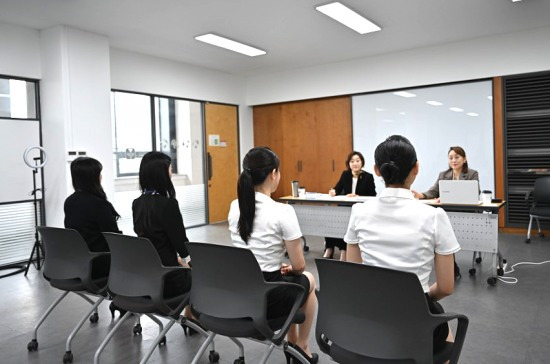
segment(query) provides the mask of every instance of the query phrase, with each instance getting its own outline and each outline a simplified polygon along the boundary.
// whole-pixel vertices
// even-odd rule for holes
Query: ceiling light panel
[[[226,49],[239,53],[252,57],[266,54],[266,52],[262,50],[249,46],[245,44],[228,39],[214,34],[210,33],[195,37],[196,40],[203,42]]]
[[[457,112],[463,112],[464,110],[460,108],[456,107],[455,107],[448,108],[452,111]]]
[[[393,93],[394,95],[403,97],[408,98],[416,97],[416,95],[405,91],[398,91]]]
[[[332,3],[316,7],[316,10],[328,16],[346,26],[361,34],[375,32],[382,29],[378,26],[344,5],[338,2],[334,2]]]
[[[431,101],[427,101],[426,103],[433,106],[440,106],[444,104],[442,103],[437,101],[433,101],[433,100]]]

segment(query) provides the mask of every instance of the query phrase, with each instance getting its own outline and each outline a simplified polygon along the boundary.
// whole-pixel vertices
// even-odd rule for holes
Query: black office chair
[[[265,282],[263,275],[257,261],[252,252],[246,249],[202,243],[189,243],[188,247],[193,263],[193,282],[191,292],[191,309],[203,327],[211,332],[209,336],[193,360],[192,364],[198,363],[208,344],[218,334],[227,336],[239,346],[239,358],[235,360],[234,364],[244,363],[244,351],[242,345],[236,338],[250,338],[264,343],[269,346],[258,363],[265,363],[272,352],[276,347],[280,347],[296,358],[300,358],[300,354],[290,346],[284,339],[292,323],[302,323],[306,317],[298,309],[305,293],[302,287],[296,284],[284,282]],[[283,285],[295,286],[300,292],[290,313],[287,317],[280,317],[270,320],[266,320],[267,296],[268,292],[275,288]],[[301,356],[300,361],[307,364],[307,360]]]
[[[332,357],[336,362],[345,364],[368,363],[402,364],[407,363],[425,364],[430,363],[442,363],[448,360],[452,363],[457,363],[463,344],[468,324],[468,318],[464,315],[449,313],[434,315],[430,313],[424,293],[417,276],[411,273],[352,263],[321,259],[316,259],[321,290],[317,291],[319,304],[316,331],[316,338],[321,350]],[[448,343],[441,352],[433,354],[433,332],[436,326],[454,319],[459,320],[454,343]]]
[[[535,182],[534,190],[526,193],[525,200],[529,209],[529,223],[525,243],[531,243],[531,238],[530,240],[533,217],[537,223],[539,237],[544,237],[540,224],[539,219],[544,220],[550,220],[550,177],[543,177],[537,179]],[[533,200],[531,206],[529,206],[529,199],[532,192],[533,196]]]
[[[135,237],[112,233],[103,233],[111,251],[111,263],[108,284],[109,291],[114,295],[113,304],[128,312],[120,319],[100,345],[94,356],[94,363],[98,364],[100,355],[114,334],[132,313],[146,315],[159,325],[159,334],[140,362],[145,364],[158,345],[160,346],[166,343],[166,334],[175,322],[193,328],[207,338],[207,333],[198,325],[180,315],[189,301],[189,293],[167,298],[164,297],[164,279],[167,274],[179,270],[185,270],[190,268],[176,267],[167,267],[163,266],[157,251],[148,239]],[[170,321],[165,327],[154,315],[170,319]],[[217,361],[219,357],[213,348],[213,356]]]
[[[36,351],[38,347],[37,330],[53,310],[70,292],[77,294],[92,305],[91,309],[85,314],[70,334],[66,343],[66,352],[63,357],[63,363],[72,363],[73,357],[71,350],[71,342],[88,317],[91,323],[96,323],[99,318],[96,307],[107,297],[107,277],[92,278],[92,267],[94,260],[110,254],[106,252],[90,252],[85,241],[79,233],[75,230],[50,227],[37,227],[43,241],[45,250],[45,257],[43,274],[52,286],[65,292],[55,301],[49,307],[39,320],[34,329],[33,336],[27,347],[29,351]],[[92,301],[87,295],[95,296],[98,300]]]

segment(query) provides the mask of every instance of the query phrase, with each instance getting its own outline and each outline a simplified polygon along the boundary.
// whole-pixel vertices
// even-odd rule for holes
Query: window
[[[4,78],[0,78],[0,118],[25,119],[37,119],[36,94],[36,90],[37,84],[34,82],[23,80]]]

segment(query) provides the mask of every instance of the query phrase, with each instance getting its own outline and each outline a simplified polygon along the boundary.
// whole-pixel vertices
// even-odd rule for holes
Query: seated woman
[[[448,161],[449,167],[447,170],[440,172],[436,181],[432,187],[427,191],[422,193],[412,190],[415,197],[419,199],[437,199],[440,197],[439,188],[439,180],[474,180],[479,181],[479,176],[477,171],[468,167],[468,164],[465,151],[461,146],[452,146],[448,152]],[[460,278],[461,274],[458,265],[454,261],[454,275],[455,279]]]
[[[396,135],[390,137],[375,149],[375,174],[383,177],[386,187],[375,200],[353,205],[347,232],[344,239],[348,244],[348,261],[415,273],[418,277],[423,288],[431,312],[435,314],[444,312],[438,301],[454,292],[453,267],[453,253],[458,252],[460,248],[446,212],[442,209],[426,205],[416,200],[411,192],[410,187],[418,174],[419,166],[414,148],[406,138]],[[453,341],[448,324],[444,323],[434,330],[434,352],[439,351],[445,345],[445,341]],[[429,286],[429,280],[432,266],[435,270],[435,282]]]
[[[65,215],[64,224],[66,228],[77,230],[84,239],[92,252],[109,252],[109,247],[101,232],[111,232],[120,233],[117,224],[117,220],[120,216],[108,200],[101,184],[102,174],[101,176],[102,166],[100,162],[93,158],[87,157],[79,157],[72,162],[70,166],[73,187],[75,192],[66,199],[64,205],[64,211]],[[94,260],[92,268],[92,278],[108,277],[110,266],[110,256],[104,256]],[[113,316],[117,307],[112,304],[109,307]]]
[[[374,180],[373,175],[361,169],[365,166],[365,160],[362,154],[356,151],[352,151],[348,156],[346,161],[347,169],[343,171],[339,180],[335,187],[328,191],[330,196],[341,195],[345,195],[349,197],[362,196],[376,196]],[[335,238],[325,237],[325,247],[324,258],[332,259],[334,252],[336,246],[340,251],[340,260],[346,260],[346,244],[343,239]]]
[[[160,152],[149,152],[143,156],[139,171],[139,182],[142,193],[140,197],[134,200],[132,205],[134,229],[137,236],[149,239],[155,247],[164,266],[188,266],[184,259],[189,255],[185,244],[188,240],[178,202],[175,197],[175,189],[171,180],[172,175],[171,158]],[[169,297],[177,296],[190,290],[191,286],[191,272],[182,270],[168,274],[165,279],[164,296]]]
[[[295,212],[291,206],[276,202],[269,197],[276,190],[280,180],[279,159],[269,148],[257,147],[249,151],[243,161],[243,169],[238,182],[238,199],[231,203],[228,218],[232,241],[235,246],[251,250],[258,262],[266,281],[271,282],[283,281],[296,283],[304,287],[306,293],[302,307],[305,314],[305,321],[297,327],[293,325],[288,333],[288,340],[291,345],[312,363],[318,362],[318,355],[310,352],[308,341],[317,306],[317,300],[315,294],[315,280],[312,274],[305,271],[305,262],[300,239],[302,235]],[[267,318],[289,315],[298,293],[294,288],[280,287],[267,294]],[[285,248],[288,253],[291,265],[283,263]],[[291,358],[287,352],[287,363]],[[235,268],[238,269],[238,261]]]
[[[479,176],[477,171],[468,167],[468,164],[465,151],[461,146],[452,146],[448,152],[448,161],[449,167],[447,170],[440,172],[436,181],[432,187],[427,191],[422,193],[412,190],[414,196],[419,199],[432,199],[440,197],[439,188],[439,180],[475,180],[479,181]]]

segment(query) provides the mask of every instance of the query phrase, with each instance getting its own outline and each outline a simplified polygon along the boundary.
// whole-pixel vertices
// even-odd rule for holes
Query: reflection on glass
[[[36,96],[36,83],[22,80],[0,78],[0,117],[6,118],[29,119],[37,119]]]

